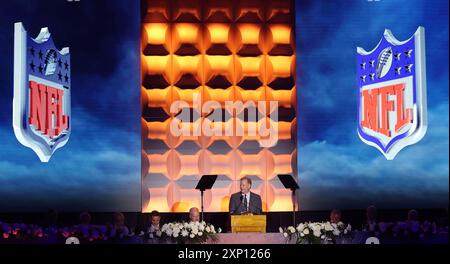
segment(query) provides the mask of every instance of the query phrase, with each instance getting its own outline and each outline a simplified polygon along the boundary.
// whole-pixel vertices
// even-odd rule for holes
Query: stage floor
[[[220,244],[284,244],[288,243],[292,244],[296,241],[290,241],[286,238],[280,233],[252,233],[226,233],[218,234],[218,241],[214,242],[210,241],[209,243]]]

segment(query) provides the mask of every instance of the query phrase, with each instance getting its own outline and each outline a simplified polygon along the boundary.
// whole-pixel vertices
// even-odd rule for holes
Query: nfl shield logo
[[[70,59],[69,48],[57,49],[47,28],[42,28],[38,36],[34,39],[27,35],[22,23],[16,23],[14,41],[14,88],[13,111],[13,126],[15,134],[20,143],[34,151],[42,162],[48,162],[55,151],[65,145],[69,138],[71,130],[71,112]]]
[[[358,133],[361,140],[367,144],[377,148],[389,160],[394,159],[398,152],[405,147],[415,143],[422,139],[426,132],[427,124],[425,46],[424,28],[420,26],[410,39],[403,41],[397,40],[389,30],[385,30],[383,38],[374,49],[368,52],[361,48],[357,47],[358,75]]]

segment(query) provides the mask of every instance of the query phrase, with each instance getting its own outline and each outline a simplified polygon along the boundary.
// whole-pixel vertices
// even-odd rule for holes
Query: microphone
[[[242,205],[244,196],[243,195],[241,191],[240,203],[236,209],[234,211],[230,212],[230,214],[234,214]]]

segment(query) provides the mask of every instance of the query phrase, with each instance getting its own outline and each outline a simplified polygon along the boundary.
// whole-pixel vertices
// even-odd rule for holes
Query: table
[[[217,235],[219,241],[215,242],[210,241],[207,243],[222,244],[284,244],[288,243],[291,244],[295,244],[295,239],[294,241],[290,241],[286,238],[280,233],[254,233],[251,232],[247,233],[223,233]]]

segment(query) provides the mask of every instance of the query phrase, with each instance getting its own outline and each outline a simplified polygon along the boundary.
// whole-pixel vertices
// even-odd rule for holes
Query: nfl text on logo
[[[68,141],[71,130],[71,110],[70,59],[69,48],[57,49],[52,39],[48,28],[42,28],[38,36],[34,39],[28,36],[26,31],[21,23],[15,23],[14,46],[14,88],[13,111],[13,126],[15,135],[21,144],[32,149],[38,156],[41,162],[48,162],[56,150],[64,146]]]
[[[426,75],[425,60],[425,44],[424,27],[419,27],[413,36],[407,40],[401,42],[395,38],[390,30],[385,30],[383,38],[374,49],[368,52],[361,48],[357,47],[358,75],[358,134],[363,142],[378,149],[389,160],[393,160],[400,150],[421,140],[425,134],[427,129]]]

